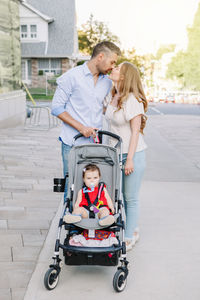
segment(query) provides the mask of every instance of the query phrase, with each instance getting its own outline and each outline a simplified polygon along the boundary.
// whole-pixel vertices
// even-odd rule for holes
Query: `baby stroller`
[[[55,245],[55,250],[53,258],[53,264],[50,265],[44,277],[44,285],[49,290],[54,289],[57,285],[61,268],[61,260],[59,256],[59,249],[63,249],[63,254],[66,265],[91,265],[114,266],[118,266],[117,270],[113,278],[113,287],[116,292],[122,292],[126,286],[128,273],[128,262],[126,258],[126,245],[124,240],[125,218],[123,199],[121,187],[122,185],[122,141],[119,136],[107,131],[97,131],[98,143],[93,143],[74,146],[76,140],[83,135],[79,134],[74,137],[73,146],[69,154],[69,162],[68,187],[67,197],[64,202],[62,214],[59,222],[57,239]],[[78,191],[82,186],[82,169],[89,163],[95,164],[100,168],[103,181],[106,183],[109,194],[114,203],[115,211],[114,217],[115,221],[112,225],[104,227],[100,226],[97,218],[93,218],[83,219],[79,222],[75,224],[66,224],[63,219],[66,212],[72,212],[74,203],[76,200]],[[107,247],[90,247],[74,246],[69,243],[71,237],[75,234],[79,234],[88,229],[88,235],[93,236],[96,231],[101,229],[114,233],[118,243]],[[64,192],[66,179],[54,178],[54,192]],[[106,136],[118,140],[114,148],[102,143]],[[61,230],[63,226],[66,231],[66,236],[62,244],[60,240]],[[120,265],[118,265],[120,260]]]

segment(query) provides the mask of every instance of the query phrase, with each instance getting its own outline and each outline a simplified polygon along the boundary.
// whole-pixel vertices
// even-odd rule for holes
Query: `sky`
[[[175,43],[179,49],[185,49],[187,46],[187,27],[192,25],[194,16],[200,0],[120,0],[76,0],[77,24],[78,28],[88,20],[91,13],[94,15],[94,19],[105,23],[113,34],[117,35],[121,42],[121,48],[126,50],[134,48],[138,54],[155,53],[161,45]]]

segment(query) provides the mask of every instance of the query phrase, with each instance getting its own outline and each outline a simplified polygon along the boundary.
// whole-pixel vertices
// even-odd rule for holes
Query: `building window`
[[[55,73],[53,74],[57,75],[61,74],[61,59],[39,59],[38,62],[38,71],[42,70],[43,72],[48,73]]]
[[[30,37],[33,38],[37,38],[37,25],[30,25]]]
[[[21,25],[21,38],[23,39],[28,37],[28,26],[26,25]]]
[[[37,37],[37,25],[21,25],[21,39],[36,39]]]

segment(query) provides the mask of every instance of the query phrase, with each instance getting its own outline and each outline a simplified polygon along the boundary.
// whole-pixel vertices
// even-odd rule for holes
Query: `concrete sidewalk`
[[[0,240],[3,247],[0,248],[0,300],[39,300],[62,299],[66,295],[71,299],[78,299],[81,295],[87,299],[107,297],[111,299],[122,297],[126,299],[133,297],[138,300],[166,300],[170,299],[185,300],[189,297],[193,300],[199,300],[200,296],[199,280],[200,270],[200,240],[198,232],[200,225],[199,213],[200,205],[199,201],[200,187],[200,160],[198,152],[200,144],[199,136],[200,116],[149,116],[146,140],[149,147],[147,154],[147,168],[140,196],[141,202],[141,214],[140,221],[141,239],[133,251],[127,255],[130,262],[130,271],[127,287],[123,294],[116,294],[112,288],[112,280],[116,267],[75,267],[63,266],[60,276],[60,281],[56,289],[50,292],[43,287],[43,276],[52,260],[58,220],[62,204],[61,195],[52,192],[52,178],[62,176],[60,145],[56,138],[59,133],[59,127],[48,132],[38,132],[25,131],[21,128],[0,130],[0,179],[1,183]]]

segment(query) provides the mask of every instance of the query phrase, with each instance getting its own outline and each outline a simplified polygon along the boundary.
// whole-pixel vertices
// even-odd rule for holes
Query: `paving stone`
[[[17,190],[15,189],[10,188],[6,188],[2,190],[6,192],[9,191],[15,191]],[[23,193],[27,192],[27,190],[22,188],[19,188],[17,191]]]
[[[4,289],[5,288],[0,288],[0,300],[12,300],[11,297],[11,292],[10,288]]]
[[[48,229],[49,227],[49,222],[46,220],[36,220],[33,218],[28,221],[29,220],[8,220],[8,228],[11,229]]]
[[[1,163],[0,164],[0,170],[6,170],[6,165]]]
[[[33,188],[32,184],[29,183],[29,184],[22,182],[24,181],[18,181],[20,182],[13,181],[15,182],[10,183],[12,182],[2,182],[2,189],[5,190],[11,191],[20,190],[31,190]]]
[[[28,178],[25,176],[24,175],[23,180],[21,179],[17,179],[16,177],[12,178],[2,178],[1,180],[3,188],[5,184],[7,188],[7,184],[8,185],[12,186],[13,185],[13,181],[14,179],[14,184],[17,185],[24,187],[29,186],[33,184],[37,184],[38,182],[38,180],[34,178]]]
[[[12,250],[13,256],[13,260],[14,262],[31,261],[36,261],[40,251],[40,246],[31,246],[33,247],[28,246],[26,247],[13,247]]]
[[[0,194],[0,199],[11,199],[12,198],[12,194],[9,190],[9,192],[5,192],[1,191]]]
[[[41,235],[26,234],[26,233],[22,235],[24,247],[31,246],[42,246],[46,237],[46,236],[39,234]]]
[[[57,208],[58,207],[54,208],[56,209],[50,208],[43,207],[45,208],[40,207],[38,208],[27,208],[26,211],[26,217],[24,218],[29,218],[33,217],[39,219],[48,220],[52,220],[55,214],[56,214]]]
[[[12,252],[11,247],[7,246],[8,247],[2,246],[0,248],[0,261],[12,261]]]
[[[11,291],[12,296],[12,300],[23,300],[24,298],[24,294],[25,296],[26,289],[22,288],[12,288]],[[40,299],[35,299],[38,300]]]
[[[6,205],[5,204],[5,203],[4,199],[1,199],[0,197],[0,206]]]
[[[25,215],[25,211],[24,207],[7,206],[4,206],[0,207],[0,217],[1,219],[5,219],[12,218],[12,219],[23,217]]]
[[[0,220],[0,229],[7,229],[8,225],[7,227],[7,220]]]
[[[21,193],[13,192],[12,195],[13,199],[26,199],[30,200],[31,199],[35,199],[36,197],[41,200],[44,199],[52,199],[50,200],[57,198],[62,197],[60,196],[64,194],[62,193],[54,193],[53,190],[53,181],[52,183],[52,189],[51,191],[47,190],[49,191],[40,190],[42,191],[36,191],[34,190],[28,191],[25,193]]]
[[[0,288],[26,288],[31,276],[35,266],[35,263],[31,262],[0,262]]]
[[[12,171],[14,170],[9,170],[5,169],[7,170],[1,170],[0,168],[0,176],[13,176],[14,173],[18,175],[21,173],[23,176],[27,176],[32,175],[32,174],[31,170],[23,168],[25,169],[21,170],[23,169],[19,170],[19,169],[14,172]]]
[[[0,238],[0,245],[5,246],[3,247],[11,246],[9,247],[18,246],[22,246],[22,238],[21,234],[10,234],[6,232],[7,233],[2,233],[1,231]]]
[[[12,235],[17,235],[15,234],[20,235],[27,234],[38,235],[42,234],[40,229],[15,229],[17,230],[13,229],[1,229],[0,231],[0,235],[5,235],[3,234]]]
[[[43,185],[39,184],[33,184],[33,189],[36,190],[41,190],[52,191],[52,184],[46,185],[48,184],[41,184]]]
[[[14,160],[5,159],[1,162],[0,160],[0,164],[3,163],[6,167],[8,165],[12,165],[16,166],[20,164],[15,160]]]
[[[42,230],[40,231],[42,235],[47,236],[48,232],[48,230]]]
[[[44,207],[53,208],[57,208],[59,204],[60,200],[57,199],[53,200],[48,200],[48,198],[41,199],[37,199],[37,197],[33,198],[35,199],[23,200],[13,200],[15,199],[9,200],[5,200],[5,204],[9,206],[10,205],[16,205],[27,207],[36,207],[40,208]]]

